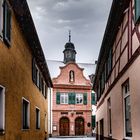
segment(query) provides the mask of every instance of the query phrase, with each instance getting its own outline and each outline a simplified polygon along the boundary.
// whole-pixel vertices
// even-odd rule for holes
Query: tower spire
[[[76,60],[75,61],[76,56],[76,52],[74,44],[71,42],[71,30],[68,30],[69,35],[69,39],[67,43],[65,44],[65,48],[63,52],[64,54],[64,64],[68,63],[69,62],[75,62]]]
[[[69,30],[69,42],[71,42],[71,30]]]

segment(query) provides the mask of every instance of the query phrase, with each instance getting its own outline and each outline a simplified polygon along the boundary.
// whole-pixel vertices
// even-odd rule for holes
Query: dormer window
[[[69,73],[69,80],[70,82],[74,82],[75,80],[75,75],[73,70],[72,69]]]

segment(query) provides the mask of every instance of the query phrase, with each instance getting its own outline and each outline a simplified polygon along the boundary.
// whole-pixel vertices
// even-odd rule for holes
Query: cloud
[[[104,1],[98,0],[28,0],[29,6],[31,10],[32,15],[35,22],[36,27],[47,59],[59,59],[63,60],[63,54],[62,52],[64,48],[64,44],[68,41],[68,30],[71,29],[72,31],[72,41],[79,47],[76,47],[78,53],[77,57],[78,61],[89,61],[95,59],[97,59],[105,27],[109,13],[110,8],[112,1],[113,0],[102,0]],[[60,55],[58,55],[57,51],[58,53],[59,51]],[[85,51],[85,47],[86,49],[88,51]]]

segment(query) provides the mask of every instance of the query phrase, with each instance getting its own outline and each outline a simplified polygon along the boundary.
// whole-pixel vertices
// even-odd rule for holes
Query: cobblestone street
[[[59,137],[57,138],[49,138],[49,140],[96,140],[96,138],[94,137],[68,137],[70,138],[66,137]]]

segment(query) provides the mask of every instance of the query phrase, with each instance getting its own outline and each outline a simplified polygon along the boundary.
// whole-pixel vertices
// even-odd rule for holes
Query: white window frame
[[[78,104],[83,104],[83,99],[84,101],[83,94],[81,93],[76,93],[76,96],[75,101],[76,99],[75,103]],[[77,103],[77,98],[81,99],[80,98],[82,99],[82,103]]]
[[[0,0],[0,37],[2,40],[3,36],[3,31],[2,33],[3,29],[3,4],[4,0]]]
[[[37,107],[36,105],[36,111],[38,110],[39,112],[38,112],[38,120],[37,120],[37,118],[36,118],[36,121],[38,121],[36,122],[36,129],[40,129],[40,108]],[[37,124],[37,122],[39,123]],[[37,112],[36,112],[37,113]],[[36,115],[37,115],[37,114]],[[37,117],[37,116],[36,117]]]
[[[124,120],[124,135],[125,139],[130,139],[130,140],[133,138],[131,137],[126,136],[126,123],[125,125],[126,122],[125,117],[126,119],[125,106],[125,99],[129,96],[130,98],[130,90],[129,81],[127,81],[127,82],[123,84],[122,88],[123,94],[123,106]],[[125,86],[128,85],[128,90],[126,95],[125,91]],[[132,128],[132,123],[131,126]],[[131,119],[132,119],[132,118],[131,117]]]
[[[68,94],[69,93],[60,93],[60,104],[68,104],[69,100],[68,97],[69,99]],[[62,98],[64,98],[64,102],[62,102]],[[67,102],[66,103],[66,101],[67,101]]]
[[[25,130],[29,130],[30,128],[30,104],[29,100],[25,99],[27,98],[22,97],[22,129]],[[29,128],[23,128],[23,101],[29,102],[28,103],[28,112],[27,121],[28,125],[27,123],[28,127]]]
[[[0,85],[0,131],[3,132],[5,131],[5,87],[4,87]]]

